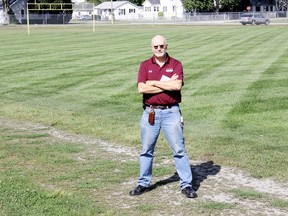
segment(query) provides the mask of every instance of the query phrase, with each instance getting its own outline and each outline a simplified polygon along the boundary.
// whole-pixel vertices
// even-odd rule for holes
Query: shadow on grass
[[[215,175],[220,172],[221,168],[221,166],[214,164],[213,160],[196,165],[191,165],[191,168],[193,176],[193,180],[192,182],[193,188],[196,192],[198,190],[200,186],[202,181],[203,181],[208,178],[206,177],[209,175]],[[172,176],[166,179],[158,181],[154,184],[151,186],[151,190],[155,189],[158,187],[166,185],[173,182],[179,181],[180,179],[176,171],[175,174]]]

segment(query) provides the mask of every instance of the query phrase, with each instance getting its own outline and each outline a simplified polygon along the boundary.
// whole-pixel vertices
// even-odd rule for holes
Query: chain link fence
[[[227,13],[202,13],[184,14],[182,18],[176,17],[160,17],[158,16],[146,18],[141,16],[132,19],[123,17],[121,20],[113,20],[117,23],[178,23],[213,22],[235,22],[239,21],[241,16],[244,12],[231,12]],[[74,14],[59,13],[59,14],[40,13],[38,14],[31,14],[29,19],[34,21],[30,24],[82,24],[87,24],[92,23],[93,19],[93,15],[81,16],[74,16]],[[286,17],[286,12],[279,13],[275,12],[266,12],[262,13],[266,18],[277,20],[277,18],[281,18]],[[13,24],[19,23],[14,14],[8,14],[8,17],[4,19],[6,19],[5,24]],[[95,15],[94,20],[98,23],[107,23],[111,22],[111,18],[103,20],[101,17]],[[27,24],[26,22],[22,22],[22,24]]]

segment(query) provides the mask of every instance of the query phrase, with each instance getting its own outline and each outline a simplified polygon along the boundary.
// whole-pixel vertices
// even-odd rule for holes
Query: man
[[[181,101],[181,90],[183,83],[183,67],[181,62],[169,56],[166,51],[168,46],[166,39],[162,35],[158,35],[152,38],[151,44],[153,55],[151,58],[141,63],[138,74],[138,93],[143,94],[143,105],[144,111],[140,122],[142,149],[140,156],[140,178],[139,176],[137,187],[128,193],[131,195],[140,195],[147,191],[151,190],[152,168],[154,154],[154,150],[161,128],[172,150],[174,156],[174,160],[177,172],[180,178],[180,185],[181,191],[187,198],[196,198],[197,194],[192,188],[192,174],[189,161],[185,148],[183,132],[183,124],[179,104]]]

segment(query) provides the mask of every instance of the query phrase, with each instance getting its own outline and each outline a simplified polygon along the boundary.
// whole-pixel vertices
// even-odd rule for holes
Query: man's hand
[[[154,94],[163,92],[164,90],[158,87],[153,86],[152,83],[154,81],[146,81],[146,83],[141,82],[139,83],[138,84],[138,93],[141,94]]]
[[[182,80],[178,80],[178,76],[177,74],[173,74],[169,81],[165,81],[149,80],[144,83],[138,83],[138,93],[143,94],[149,94],[158,93],[166,91],[176,91],[181,90],[182,84]]]
[[[153,86],[157,85],[158,82],[167,82],[171,81],[178,80],[178,75],[177,74],[173,74],[171,78],[169,80],[169,77],[165,77],[167,76],[164,77],[168,79],[163,79],[162,81],[162,79],[159,81],[154,80],[150,80],[146,81],[146,84],[149,85]]]
[[[173,75],[170,80],[177,80],[178,79],[178,75],[177,74],[173,74]]]

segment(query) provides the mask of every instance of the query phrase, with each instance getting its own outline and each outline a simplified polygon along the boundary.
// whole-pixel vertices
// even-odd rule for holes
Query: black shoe
[[[196,198],[197,197],[197,193],[194,191],[192,187],[187,187],[181,190],[181,192],[188,198]]]
[[[128,193],[132,196],[136,195],[140,195],[152,189],[148,188],[150,187],[146,187],[139,185],[134,189],[132,190]]]

